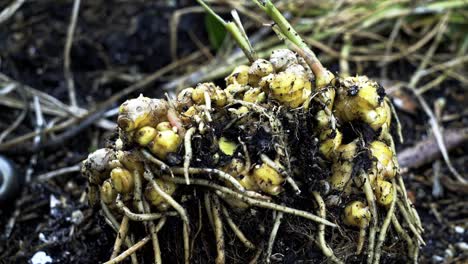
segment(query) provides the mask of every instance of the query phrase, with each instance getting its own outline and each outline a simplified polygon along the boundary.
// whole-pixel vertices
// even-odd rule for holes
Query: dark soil
[[[123,80],[114,79],[101,85],[96,84],[104,71],[128,73],[148,74],[171,62],[168,21],[175,10],[190,5],[192,1],[83,1],[71,55],[72,65],[79,104],[90,108],[130,84]],[[109,259],[116,235],[96,209],[89,208],[83,198],[86,182],[77,172],[48,181],[40,182],[33,179],[16,197],[0,206],[0,263],[26,263],[37,251],[44,251],[57,263],[98,263]],[[47,93],[65,102],[68,98],[63,72],[63,49],[73,1],[34,1],[25,3],[21,8],[0,30],[0,71],[13,79]],[[439,258],[446,259],[448,263],[467,263],[468,253],[459,248],[459,243],[468,241],[467,222],[468,216],[467,193],[453,192],[446,188],[440,197],[432,196],[432,164],[406,174],[405,182],[423,222],[427,246],[421,249],[420,263],[442,263]],[[106,144],[114,132],[101,132],[91,125],[56,147],[29,153],[16,153],[7,155],[15,163],[20,175],[25,175],[34,156],[38,163],[32,166],[34,175],[76,164],[87,156],[89,152]],[[280,229],[274,250],[278,263],[321,263],[325,260],[313,242],[314,224],[296,224],[300,219],[285,215],[284,228]],[[291,134],[289,141],[295,151],[294,156],[301,157],[291,163],[325,179],[327,173],[317,163],[317,141],[298,141],[294,138],[304,138],[308,131],[296,130],[294,124],[285,124]],[[188,32],[194,33],[204,44],[208,44],[201,13],[182,16],[178,29],[178,57],[190,54],[197,49]],[[245,212],[233,212],[232,218],[247,231],[255,243],[268,240],[272,213],[255,209],[256,219],[249,218]],[[397,146],[399,150],[413,145],[427,136],[427,116],[398,111],[402,123],[405,142]],[[430,105],[440,96],[447,99],[446,113],[461,113],[466,102],[466,90],[457,83],[451,83],[451,90],[434,89],[426,95]],[[169,220],[161,235],[168,243],[162,242],[163,258],[182,260],[181,222]],[[215,246],[205,241],[212,241],[211,232],[200,232],[201,237],[195,245],[193,263],[205,263],[215,255]],[[254,159],[259,159],[258,152],[268,153],[271,139],[259,126],[254,138],[244,138]],[[236,238],[227,231],[226,244],[228,262],[246,263],[256,254],[233,245]],[[462,175],[468,175],[468,145],[452,150],[453,163]],[[194,149],[199,149],[198,156],[206,155],[202,162],[212,163],[212,142],[206,139],[194,139]],[[19,112],[0,105],[0,131],[12,123]],[[198,229],[198,204],[195,198],[184,204],[192,218],[192,230]],[[394,64],[389,75],[405,80],[412,65]],[[26,121],[17,130],[18,135],[34,130],[34,111],[29,111]],[[403,263],[400,252],[389,250],[382,263]],[[145,96],[162,97],[158,82],[144,90]],[[324,187],[316,184],[318,179],[305,179],[309,191],[320,190]],[[341,251],[354,250],[346,247],[346,241],[335,241],[333,234],[328,238]],[[446,126],[467,127],[468,119],[464,117],[456,123],[445,123]],[[17,216],[13,230],[8,234],[7,225],[12,216]],[[441,176],[450,178],[450,173],[442,162]],[[239,130],[222,132],[227,137],[244,133]],[[174,155],[172,164],[180,164],[182,155]],[[376,65],[365,65],[371,77]],[[356,257],[349,262],[361,263],[361,259]],[[281,197],[282,201],[288,205],[288,197]],[[313,122],[304,116],[302,122]],[[209,229],[208,224],[203,222],[203,229]],[[1,1],[1,10],[8,1]],[[307,204],[306,197],[300,203]]]

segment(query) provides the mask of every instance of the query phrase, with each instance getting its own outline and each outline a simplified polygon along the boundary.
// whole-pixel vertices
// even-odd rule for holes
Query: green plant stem
[[[243,35],[237,26],[234,22],[229,22],[225,24],[225,26],[226,30],[230,33],[236,42],[242,50],[249,60],[251,62],[255,61],[255,56],[253,51],[251,48],[251,46],[248,41]]]
[[[324,87],[326,85],[333,79],[333,75],[331,75],[328,71],[321,63],[318,59],[314,52],[310,49],[306,43],[295,30],[277,8],[268,0],[264,0],[264,2],[260,4],[259,0],[253,0],[275,23],[273,30],[278,34],[285,38],[287,45],[296,52],[300,54],[305,59],[307,63],[310,67],[316,78],[316,84],[318,88]]]
[[[233,22],[227,22],[217,14],[202,0],[197,0],[198,3],[211,15],[220,22],[231,35],[249,60],[251,62],[255,61],[256,57],[254,52],[249,42],[247,37],[239,27]]]

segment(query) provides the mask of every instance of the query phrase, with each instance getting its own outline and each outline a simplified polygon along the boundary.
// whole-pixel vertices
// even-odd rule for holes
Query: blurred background
[[[87,204],[85,179],[79,175],[80,162],[92,151],[105,145],[116,136],[115,123],[117,108],[125,99],[142,93],[149,98],[175,94],[177,90],[209,79],[223,85],[223,78],[237,65],[248,62],[221,24],[190,0],[129,1],[105,0],[86,1],[74,0],[1,0],[0,5],[0,263],[96,263],[107,259],[112,249],[115,234]],[[330,70],[345,75],[366,74],[384,86],[396,109],[401,124],[403,140],[397,147],[409,195],[422,218],[427,246],[421,249],[420,263],[468,263],[468,146],[466,142],[468,138],[468,0],[409,1],[403,0],[273,1]],[[206,0],[225,20],[231,20],[230,10],[237,10],[255,50],[260,57],[268,57],[271,51],[284,45],[271,30],[271,22],[252,1]]]

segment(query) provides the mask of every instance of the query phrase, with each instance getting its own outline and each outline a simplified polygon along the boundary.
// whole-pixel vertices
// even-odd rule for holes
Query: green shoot
[[[227,22],[217,14],[202,0],[197,0],[198,3],[211,15],[222,24],[225,28],[232,36],[249,60],[252,62],[256,59],[255,52],[254,52],[246,34],[242,27],[240,29],[237,24],[231,21]],[[240,25],[240,20],[236,21]]]
[[[321,88],[329,84],[334,77],[321,63],[318,59],[313,51],[311,50],[300,36],[276,7],[268,0],[260,0],[263,2],[261,3],[257,0],[253,0],[275,23],[273,30],[283,38],[287,40],[286,43],[289,47],[302,56],[303,56],[306,61],[310,67],[316,78],[316,84],[317,88]]]

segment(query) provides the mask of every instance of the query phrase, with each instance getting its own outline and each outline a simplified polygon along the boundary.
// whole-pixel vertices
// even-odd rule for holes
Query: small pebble
[[[436,255],[435,254],[432,258],[432,262],[435,263],[440,263],[444,261],[444,258],[440,256]]]
[[[454,228],[455,232],[459,234],[463,234],[465,231],[465,229],[463,227],[459,226],[455,226]]]
[[[449,259],[453,258],[454,254],[454,250],[452,248],[448,248],[444,251],[445,255],[445,258],[449,258]]]
[[[464,242],[458,242],[460,243],[456,243],[456,247],[462,251],[468,251],[468,243]]]
[[[49,242],[45,235],[43,233],[39,233],[38,238],[39,236],[39,240],[45,243],[48,243]]]
[[[76,225],[78,225],[83,222],[84,216],[81,210],[76,210],[72,212],[71,218],[71,222]]]
[[[49,205],[50,207],[50,215],[54,217],[55,218],[59,218],[61,215],[61,209],[62,205],[61,201],[54,196],[55,195],[50,195]]]
[[[30,260],[30,263],[35,264],[43,264],[52,263],[53,261],[51,257],[47,255],[44,251],[37,251]]]

